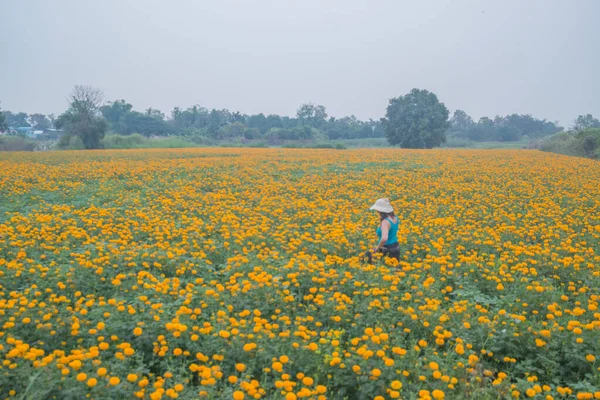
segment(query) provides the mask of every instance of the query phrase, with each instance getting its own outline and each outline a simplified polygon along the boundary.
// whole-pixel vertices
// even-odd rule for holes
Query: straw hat
[[[376,201],[370,208],[370,210],[376,210],[380,212],[389,213],[393,212],[393,208],[390,203],[389,199],[385,198],[381,198]]]

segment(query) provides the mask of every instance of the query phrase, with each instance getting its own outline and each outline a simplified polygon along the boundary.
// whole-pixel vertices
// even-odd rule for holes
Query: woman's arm
[[[381,222],[381,237],[380,241],[376,247],[372,249],[375,252],[382,248],[387,241],[390,227],[391,227],[389,221],[385,220]]]

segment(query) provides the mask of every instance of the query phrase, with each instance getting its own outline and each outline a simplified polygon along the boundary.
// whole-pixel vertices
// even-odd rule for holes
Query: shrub
[[[270,147],[264,141],[260,141],[258,142],[252,143],[247,147],[256,148],[265,148]]]
[[[83,140],[78,136],[70,136],[69,139],[68,143],[66,147],[67,150],[81,150],[85,149],[85,146]]]
[[[540,146],[540,150],[550,152],[574,156],[594,158],[599,158],[600,148],[600,129],[594,128],[584,130],[577,132],[562,132],[554,135],[544,140]]]
[[[125,149],[134,148],[138,147],[148,141],[146,138],[139,134],[134,134],[125,136],[116,134],[112,134],[106,136],[101,143],[103,148],[110,149]]]
[[[600,128],[594,128],[581,131],[577,133],[577,137],[581,142],[580,146],[583,152],[584,156],[593,158],[597,158],[598,151],[600,150]]]
[[[32,151],[36,148],[36,143],[29,139],[23,137],[17,136],[0,136],[0,151]]]

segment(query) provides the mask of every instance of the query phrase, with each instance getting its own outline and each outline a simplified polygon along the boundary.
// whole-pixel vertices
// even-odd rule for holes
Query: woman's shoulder
[[[387,218],[384,220],[389,222],[387,223],[394,224],[399,224],[399,218],[396,216],[391,216]]]
[[[391,226],[392,224],[392,220],[391,222],[390,217],[388,217],[380,221],[380,225],[382,225],[386,224],[387,226]]]

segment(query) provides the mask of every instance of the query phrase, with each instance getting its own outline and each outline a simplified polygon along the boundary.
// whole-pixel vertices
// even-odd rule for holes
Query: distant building
[[[29,137],[33,136],[34,128],[32,127],[18,127],[14,128],[10,128],[10,134],[17,135],[25,135]]]
[[[37,130],[32,127],[17,127],[15,128],[10,128],[7,133],[13,135],[26,136],[33,139],[58,139],[63,134],[62,130],[53,129],[41,130]]]

